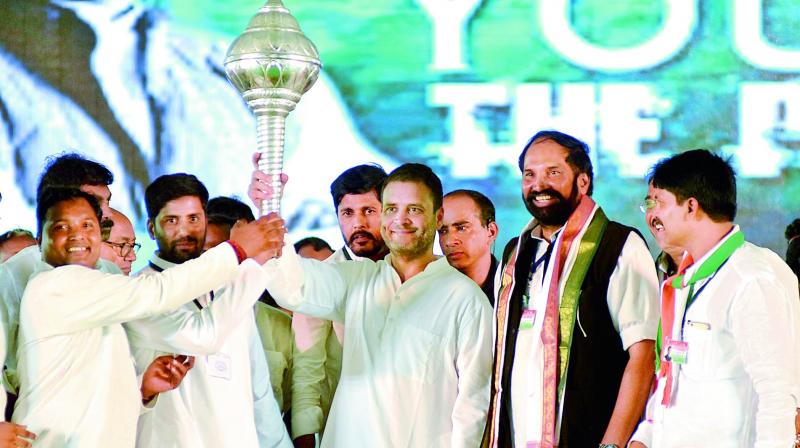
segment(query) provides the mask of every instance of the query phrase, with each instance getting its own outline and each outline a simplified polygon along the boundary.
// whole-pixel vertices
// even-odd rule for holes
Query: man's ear
[[[690,216],[697,217],[698,212],[700,211],[699,202],[694,197],[690,197],[685,201],[687,210],[687,214]]]
[[[487,226],[489,233],[490,240],[490,244],[494,243],[497,237],[499,232],[499,228],[496,222],[490,222]]]
[[[439,229],[442,224],[443,218],[443,207],[440,207],[437,212],[436,215],[436,229]]]
[[[154,231],[154,225],[151,219],[148,219],[147,222],[147,231],[149,235],[152,240],[155,240]]]
[[[576,180],[579,192],[583,195],[587,195],[591,181],[587,173],[580,173]]]

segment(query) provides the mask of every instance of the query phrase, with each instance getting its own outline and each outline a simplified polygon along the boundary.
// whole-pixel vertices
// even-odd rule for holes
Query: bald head
[[[114,225],[111,228],[111,232],[107,240],[103,243],[101,251],[101,258],[105,259],[117,265],[126,276],[130,273],[132,264],[136,259],[136,250],[138,247],[134,230],[131,221],[123,214],[117,210],[112,208],[111,211],[111,219]]]

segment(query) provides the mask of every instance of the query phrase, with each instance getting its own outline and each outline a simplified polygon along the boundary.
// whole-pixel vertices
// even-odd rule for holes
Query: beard
[[[350,238],[346,240],[348,246],[354,254],[360,257],[369,258],[378,254],[384,249],[384,245],[382,241],[380,241],[372,234],[366,231],[357,231],[350,235]],[[365,243],[356,244],[355,241],[358,238],[365,238],[372,244],[363,244]]]
[[[532,190],[527,196],[523,197],[524,202],[527,209],[536,219],[541,224],[547,226],[563,226],[577,207],[578,203],[577,196],[578,192],[577,179],[573,181],[572,189],[569,198],[566,198],[558,192],[552,189],[546,189],[539,191]],[[557,201],[552,204],[544,207],[536,206],[534,200],[535,196],[540,194],[548,194]]]
[[[425,227],[421,229],[421,233],[416,238],[410,242],[405,244],[399,244],[393,241],[385,235],[383,235],[385,241],[391,252],[405,258],[411,258],[426,253],[433,245],[435,239],[436,231],[435,225],[429,225],[426,223]]]
[[[170,241],[168,245],[164,245],[164,249],[159,248],[159,256],[163,259],[172,263],[179,264],[189,260],[197,258],[201,255],[203,248],[203,242],[201,242],[195,237],[188,236],[177,240]],[[193,250],[182,249],[178,249],[177,246],[180,243],[194,243],[195,247]]]

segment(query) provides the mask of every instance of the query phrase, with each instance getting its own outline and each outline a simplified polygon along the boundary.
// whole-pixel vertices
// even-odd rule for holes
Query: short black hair
[[[327,249],[334,252],[330,245],[324,240],[320,238],[311,236],[304,238],[294,243],[294,248],[297,253],[300,249],[306,246],[311,246],[316,251]]]
[[[787,240],[791,240],[796,237],[800,236],[800,218],[796,218],[785,228],[785,237]]]
[[[163,175],[154,180],[145,190],[145,203],[149,219],[153,220],[158,214],[167,202],[186,196],[193,196],[198,197],[205,212],[208,203],[209,195],[208,191],[202,182],[199,181],[196,176],[184,173],[175,173],[173,174]]]
[[[83,185],[109,185],[113,183],[114,176],[104,165],[88,159],[77,153],[64,153],[54,157],[48,158],[37,188],[37,199],[47,188],[79,188]]]
[[[661,160],[654,165],[648,173],[647,180],[654,188],[664,189],[675,195],[679,204],[692,197],[696,199],[705,213],[715,222],[725,222],[734,220],[737,210],[736,175],[728,159],[724,159],[706,149],[694,149],[677,154]]]
[[[383,191],[390,182],[411,182],[424,185],[431,193],[434,208],[434,212],[442,207],[443,195],[443,190],[441,181],[431,168],[423,164],[415,163],[407,163],[400,166],[391,172],[383,183],[379,196],[379,200],[382,200]]]
[[[224,224],[232,226],[242,218],[247,222],[251,222],[255,220],[254,214],[248,205],[234,197],[219,196],[211,199],[207,202],[206,212],[209,223],[220,224]]]
[[[37,217],[37,235],[41,238],[44,224],[47,216],[47,212],[54,206],[65,201],[82,198],[87,201],[94,211],[98,221],[98,230],[102,217],[102,212],[98,200],[93,196],[76,188],[59,188],[48,188],[42,191],[40,196],[37,201],[36,215]]]
[[[542,141],[550,140],[560,145],[568,151],[566,159],[567,164],[575,171],[576,176],[579,174],[586,174],[590,179],[587,195],[591,196],[593,192],[593,168],[589,154],[590,150],[586,143],[572,136],[562,132],[554,130],[544,130],[536,133],[525,145],[518,159],[518,165],[521,173],[524,171],[524,159],[529,148],[535,143]]]
[[[333,182],[330,187],[335,209],[337,209],[343,197],[349,194],[362,194],[374,191],[379,198],[382,185],[388,175],[383,168],[376,164],[363,164],[348,169],[341,173]]]
[[[5,232],[0,236],[0,246],[1,246],[10,240],[15,238],[22,237],[28,237],[32,239],[36,239],[35,238],[32,232],[28,230],[20,228],[16,228]]]
[[[474,190],[464,189],[457,189],[446,194],[443,198],[458,196],[466,196],[473,200],[480,212],[480,219],[481,223],[485,228],[490,223],[495,222],[495,207],[491,200],[486,196],[484,194]]]

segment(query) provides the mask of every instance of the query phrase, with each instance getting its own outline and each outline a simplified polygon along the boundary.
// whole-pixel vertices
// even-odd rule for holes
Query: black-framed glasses
[[[141,244],[137,243],[118,243],[107,241],[103,242],[115,248],[121,257],[126,257],[131,254],[131,251],[138,254],[138,250],[141,248]]]

